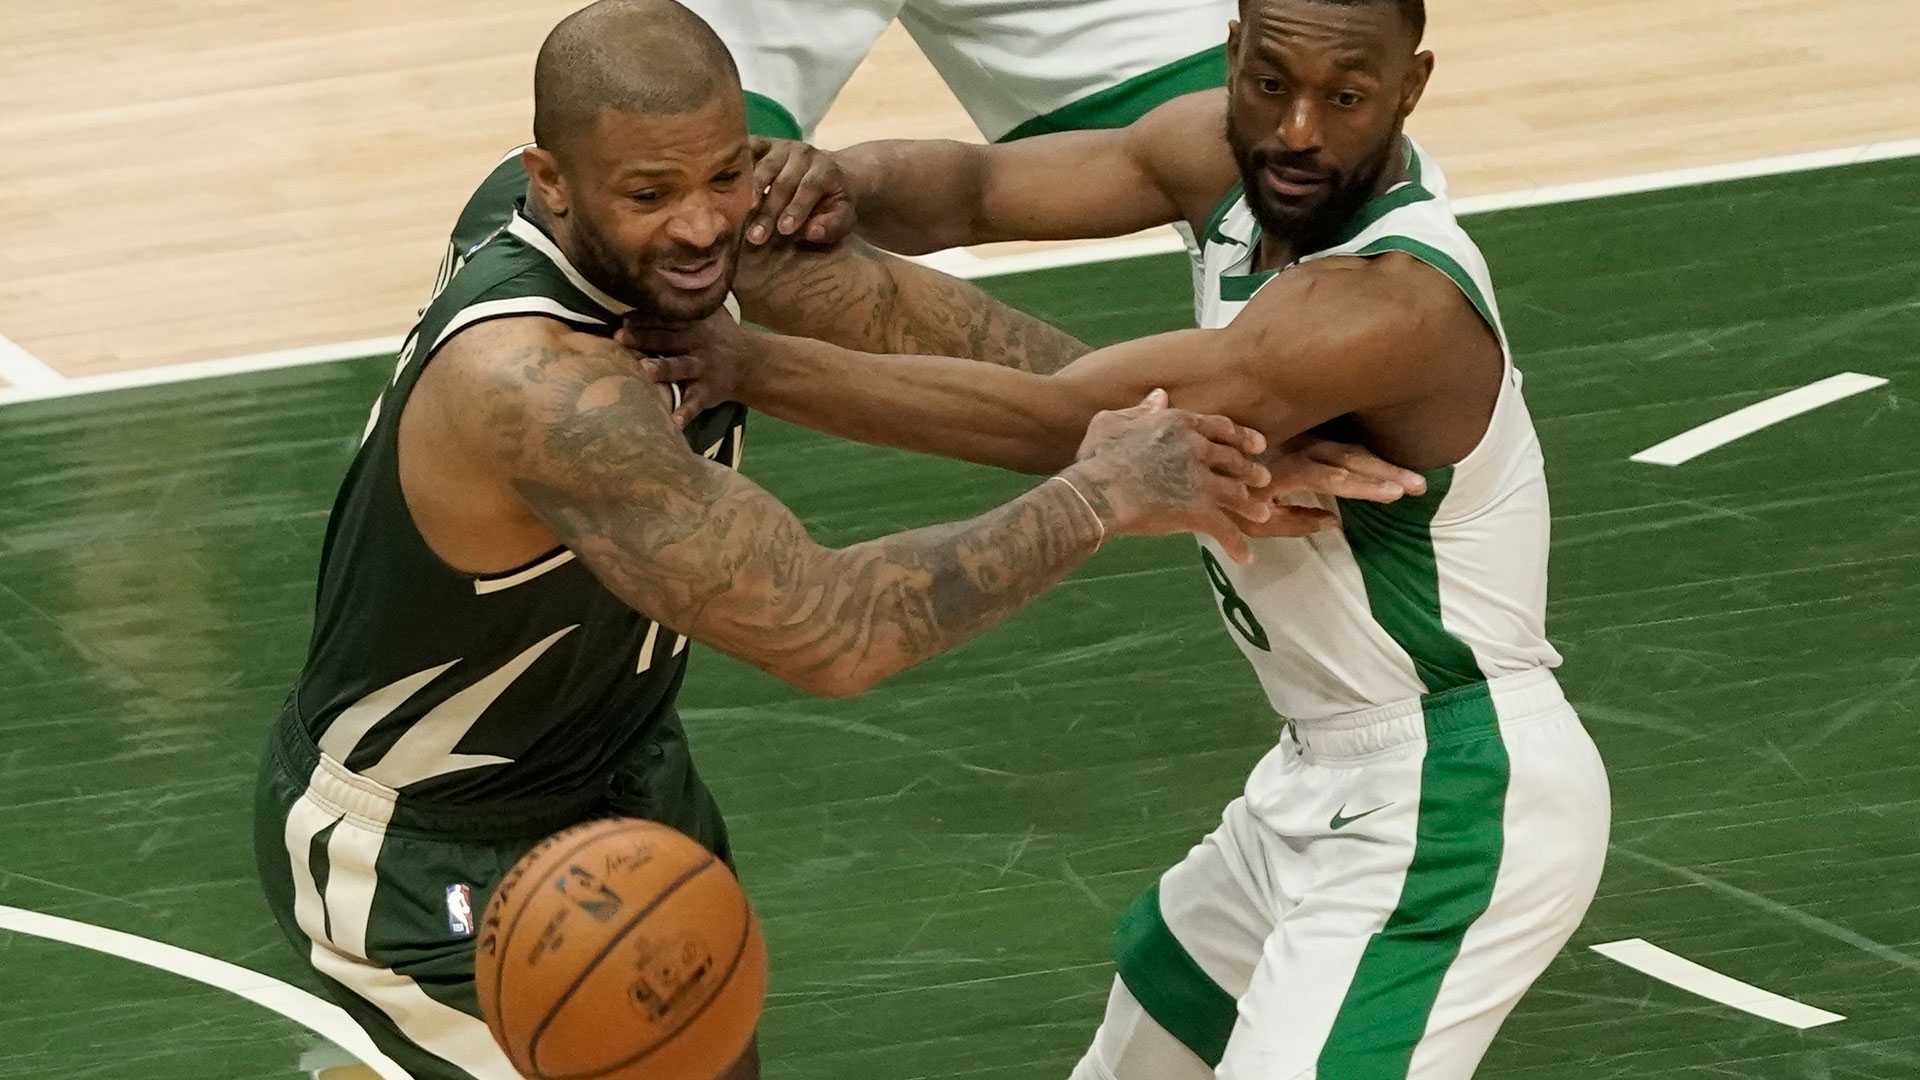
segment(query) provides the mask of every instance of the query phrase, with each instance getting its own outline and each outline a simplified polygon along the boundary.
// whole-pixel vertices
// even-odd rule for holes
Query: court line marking
[[[1463,217],[1521,208],[1562,204],[1920,156],[1920,139],[1895,140],[1817,151],[1464,198],[1454,201],[1454,212]],[[344,360],[397,351],[401,338],[390,337],[261,353],[216,360],[158,365],[101,375],[66,378],[55,385],[18,385],[0,391],[0,406]],[[1186,250],[1179,237],[1166,229],[1152,233],[1030,252],[983,256],[963,248],[919,257],[915,260],[967,280],[1107,262]]]
[[[1801,1030],[1843,1021],[1844,1016],[1814,1007],[1754,986],[1706,967],[1639,938],[1592,945],[1592,951],[1649,976],[1704,998],[1765,1019]]]
[[[306,347],[222,359],[160,365],[98,375],[65,378],[59,383],[0,389],[0,406],[237,375],[376,356],[391,356],[401,348],[403,337],[393,336]]]
[[[36,389],[56,386],[67,381],[66,377],[5,336],[0,334],[0,377],[17,388]]]
[[[1826,405],[1887,385],[1888,379],[1848,372],[1836,375],[1753,404],[1684,432],[1631,456],[1630,460],[1638,463],[1668,466],[1678,466],[1734,441]]]
[[[0,928],[114,956],[190,979],[242,998],[278,1014],[335,1043],[388,1080],[411,1080],[409,1073],[383,1054],[343,1009],[304,990],[267,975],[205,955],[132,934],[15,907],[0,904]]]

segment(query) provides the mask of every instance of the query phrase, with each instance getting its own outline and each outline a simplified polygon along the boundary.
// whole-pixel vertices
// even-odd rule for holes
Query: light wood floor
[[[0,62],[0,223],[11,240],[0,252],[0,333],[65,374],[76,375],[401,333],[423,297],[453,212],[501,150],[527,138],[531,60],[543,32],[577,0],[303,0],[203,0],[194,4],[80,0],[62,4],[8,3]],[[1920,5],[1910,0],[1575,0],[1477,0],[1431,5],[1431,40],[1440,68],[1413,129],[1447,164],[1458,194],[1480,194],[1920,135]],[[973,137],[971,125],[898,28],[875,51],[819,134],[827,146],[883,135]]]

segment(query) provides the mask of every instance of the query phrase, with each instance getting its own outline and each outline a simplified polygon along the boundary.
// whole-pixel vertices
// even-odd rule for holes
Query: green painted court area
[[[1551,630],[1568,658],[1562,677],[1611,766],[1616,808],[1612,861],[1587,925],[1511,1020],[1480,1075],[1518,1080],[1823,1080],[1920,1077],[1920,410],[1920,162],[1909,161],[1479,217],[1468,224],[1488,251],[1549,462],[1556,511]],[[1125,904],[1212,826],[1278,728],[1218,620],[1191,541],[1121,542],[1012,624],[859,700],[815,702],[711,653],[697,658],[682,702],[705,771],[731,815],[744,878],[769,926],[774,985],[763,1037],[770,1077],[783,1080],[1062,1079],[1098,1020],[1111,974],[1106,940]],[[248,845],[252,773],[265,730],[303,655],[323,516],[389,359],[370,360],[0,409],[0,903],[130,931],[303,983],[258,894]],[[0,1078],[299,1077],[319,1040],[240,998],[114,958],[0,930]],[[835,442],[760,419],[750,431],[746,467],[833,544],[979,511],[1031,480]],[[1000,279],[996,291],[1099,342],[1182,325],[1190,313],[1185,261],[1172,257]],[[1890,378],[1891,384],[1768,429],[1676,469],[1629,463],[1628,455],[1744,405],[1846,370]],[[1804,1033],[1690,996],[1588,951],[1639,937],[1734,977],[1848,1018]]]

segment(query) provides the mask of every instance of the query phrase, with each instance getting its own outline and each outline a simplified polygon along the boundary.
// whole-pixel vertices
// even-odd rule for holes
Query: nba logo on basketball
[[[474,930],[474,921],[471,903],[471,887],[463,882],[446,886],[446,903],[449,929],[456,934],[471,935]]]

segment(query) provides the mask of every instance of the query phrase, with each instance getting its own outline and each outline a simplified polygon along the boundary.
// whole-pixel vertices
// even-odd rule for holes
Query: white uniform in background
[[[997,141],[1045,132],[1125,126],[1173,96],[1224,85],[1226,25],[1236,14],[1236,0],[682,0],[713,27],[736,58],[749,99],[750,123],[757,134],[808,139],[836,96],[889,23],[898,18],[988,139]]]

